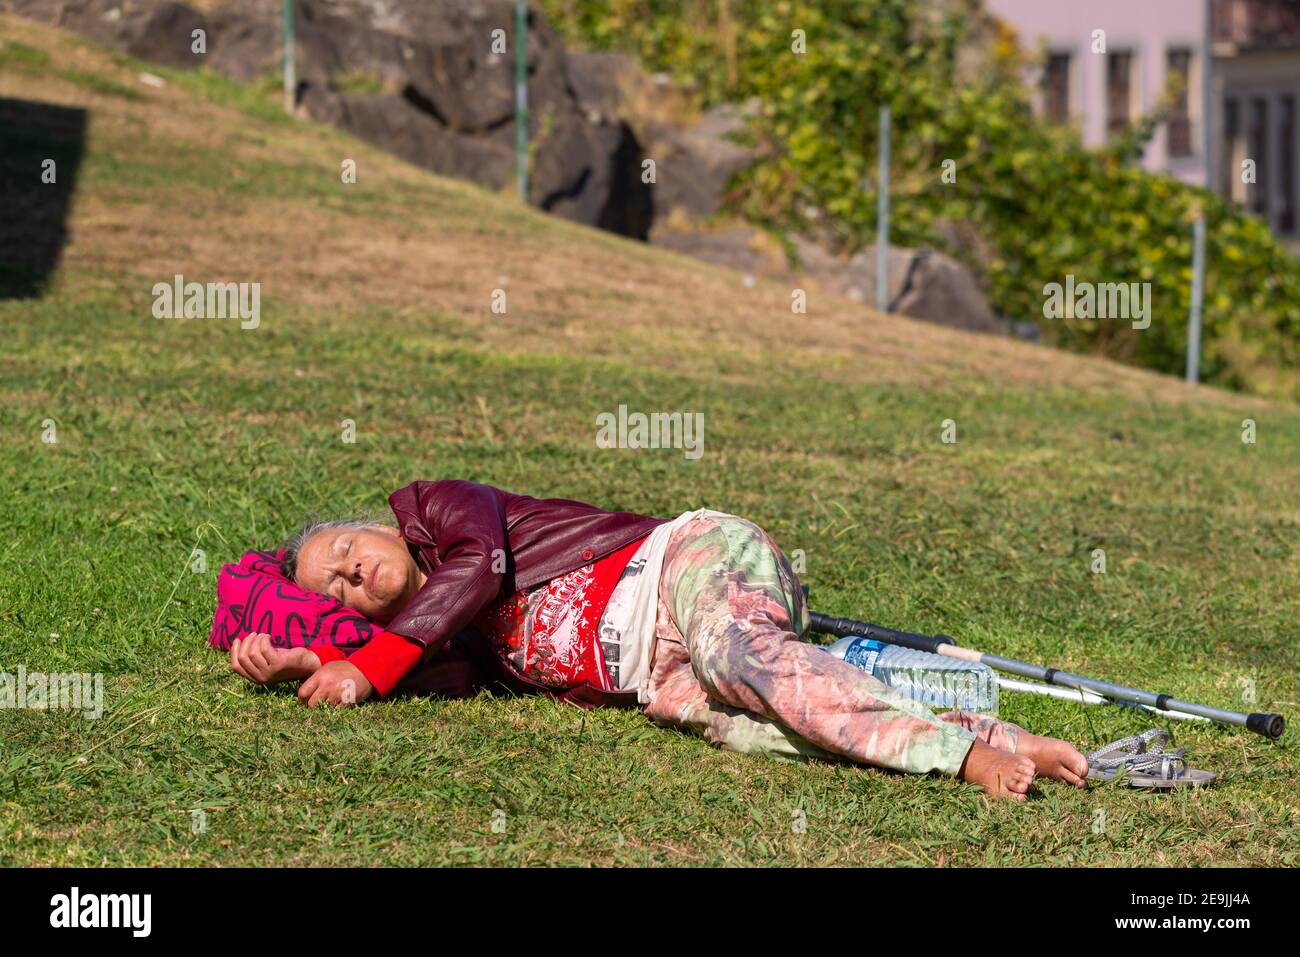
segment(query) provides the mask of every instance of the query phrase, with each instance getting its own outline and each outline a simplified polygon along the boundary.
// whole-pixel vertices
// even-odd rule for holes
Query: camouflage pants
[[[654,662],[648,684],[645,712],[655,723],[686,728],[727,749],[795,759],[834,756],[902,771],[957,773],[975,739],[1014,752],[1020,728],[979,715],[952,713],[939,717],[864,672],[799,639],[807,626],[807,611],[800,586],[789,563],[762,529],[744,519],[697,517],[675,532],[667,545],[660,582]]]

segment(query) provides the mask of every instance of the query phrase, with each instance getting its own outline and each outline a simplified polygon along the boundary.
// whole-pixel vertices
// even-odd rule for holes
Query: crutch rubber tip
[[[1285,719],[1281,714],[1263,713],[1251,713],[1247,718],[1246,726],[1249,730],[1275,740],[1281,738],[1285,729]]]

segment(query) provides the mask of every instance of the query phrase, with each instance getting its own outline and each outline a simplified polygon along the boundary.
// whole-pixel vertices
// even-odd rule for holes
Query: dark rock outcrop
[[[504,188],[515,176],[515,155],[510,137],[477,137],[460,134],[438,122],[425,110],[405,96],[356,93],[341,93],[308,84],[303,90],[300,105],[306,113],[316,119],[342,128],[410,162],[452,177],[472,180],[495,189]]]
[[[535,9],[529,12],[527,52],[530,164],[529,199],[534,205],[567,219],[659,244],[745,273],[800,281],[805,275],[821,287],[874,306],[875,256],[871,246],[847,261],[804,238],[794,238],[796,264],[789,262],[781,245],[750,225],[720,230],[703,225],[721,209],[729,181],[755,159],[752,149],[739,141],[756,104],[716,106],[689,122],[668,81],[648,75],[627,55],[570,51]],[[419,166],[501,191],[515,180],[515,1],[508,0],[295,0],[297,108],[306,116],[338,126]],[[206,65],[239,81],[252,82],[280,71],[282,52],[282,0],[209,0],[200,12],[174,0],[0,0],[0,10],[68,28],[147,60],[186,69]],[[969,269],[940,253],[890,247],[890,311],[969,329],[1000,332],[1005,325],[991,313]],[[972,248],[961,224],[953,224],[952,248]],[[194,30],[203,30],[207,52],[194,52]],[[647,176],[646,160],[654,160],[654,178]]]
[[[819,288],[876,307],[876,247],[869,246],[847,260],[833,255],[819,245],[799,236],[793,239],[793,262],[778,242],[757,228],[743,226],[729,229],[692,231],[662,230],[656,234],[656,243],[683,253],[752,276],[761,276],[799,285],[810,280]],[[887,311],[972,331],[991,333],[1006,333],[1008,324],[994,315],[980,291],[976,279],[966,266],[936,251],[889,246]]]
[[[638,61],[631,56],[612,53],[569,50],[565,56],[570,87],[580,108],[591,122],[623,121],[628,117],[630,106],[646,86],[647,80]]]
[[[1007,326],[990,309],[973,274],[965,265],[939,252],[927,249],[910,249],[890,245],[889,250],[889,286],[887,298],[889,312],[920,318],[959,328],[983,332],[1005,332]],[[815,259],[806,262],[808,273],[828,288],[871,306],[876,305],[876,247],[872,244],[846,261]]]
[[[754,161],[755,153],[751,148],[735,141],[744,131],[749,109],[725,103],[705,111],[696,124],[688,126],[662,122],[650,122],[646,131],[647,151],[656,161],[655,215],[657,220],[664,221],[675,215],[700,220],[715,215],[722,205],[729,181]]]
[[[168,0],[2,0],[0,10],[66,28],[146,60],[180,68],[193,68],[203,63],[202,54],[193,53],[193,31],[199,28],[209,33],[206,17],[188,6]],[[207,34],[205,43],[212,38]]]
[[[312,118],[332,123],[413,163],[445,175],[468,179],[498,191],[515,179],[515,3],[509,0],[295,0],[295,52],[299,109]],[[653,213],[652,184],[641,181],[642,148],[631,125],[614,108],[592,116],[570,85],[568,53],[559,37],[535,10],[529,10],[527,54],[532,203],[565,218],[645,240]],[[0,0],[0,9],[74,30],[146,60],[184,68],[207,66],[246,83],[281,69],[281,0],[226,0],[206,5],[207,15],[170,0]],[[205,30],[206,54],[192,53],[192,31]]]

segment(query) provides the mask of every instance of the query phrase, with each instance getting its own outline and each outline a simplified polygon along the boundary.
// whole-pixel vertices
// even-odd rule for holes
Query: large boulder
[[[515,178],[515,1],[507,0],[294,0],[298,108],[306,115],[339,126],[410,161],[441,174],[469,179],[498,191]],[[534,8],[528,11],[527,57],[530,149],[534,158],[528,199],[536,205],[571,220],[645,239],[653,216],[652,185],[641,180],[641,142],[617,109],[588,110],[570,84],[569,56],[561,40]],[[282,0],[205,0],[202,14],[173,0],[0,0],[1,9],[74,30],[145,59],[183,68],[205,64],[242,82],[255,81],[282,68]],[[193,29],[206,31],[207,54],[191,53]],[[581,87],[586,98],[601,95],[590,81]]]
[[[998,333],[1006,331],[1006,325],[994,314],[980,290],[974,276],[966,266],[943,254],[928,250],[917,250],[902,291],[892,304],[892,310],[900,314],[929,320],[972,331]]]
[[[304,90],[300,106],[308,115],[341,128],[410,162],[456,178],[469,179],[493,189],[501,189],[511,182],[515,174],[515,154],[510,137],[478,137],[461,134],[438,122],[426,111],[404,96],[340,93],[309,85]]]
[[[579,107],[592,123],[622,122],[634,114],[649,82],[636,58],[623,54],[570,50],[566,53],[566,66],[570,88]]]
[[[804,271],[822,286],[848,298],[875,307],[877,303],[877,254],[875,245],[869,245],[847,260],[832,256],[807,243],[800,243],[797,248]],[[915,254],[914,250],[890,245],[888,249],[888,288],[886,298],[890,311],[903,292],[907,278],[910,274]]]
[[[543,135],[537,149],[530,186],[530,200],[546,210],[569,219],[640,239],[648,238],[653,212],[650,188],[640,176],[641,148],[627,124],[591,124],[581,117],[566,114],[555,127]]]
[[[644,155],[655,163],[654,220],[660,224],[692,222],[697,224],[715,215],[722,208],[731,179],[755,160],[755,150],[739,142],[758,103],[717,105],[694,117],[688,100],[663,76],[648,77],[634,58],[622,54],[569,51],[567,58],[570,87],[583,113],[593,122],[627,122],[644,145]],[[665,235],[664,246],[683,237],[669,226]]]
[[[442,0],[438,3],[404,0],[295,0],[295,63],[301,85],[322,87],[328,92],[356,92],[348,88],[360,80],[371,81],[387,95],[402,96],[452,131],[473,135],[486,134],[514,123],[515,7],[513,0]],[[239,80],[251,80],[281,68],[281,0],[211,0],[210,20],[218,37],[211,60],[213,67]],[[528,96],[533,119],[578,110],[568,90],[563,43],[539,15],[530,10],[528,28]],[[506,52],[494,50],[496,30]]]
[[[629,56],[569,51],[536,11],[529,9],[527,54],[531,167],[529,201],[550,212],[575,221],[643,239],[752,275],[812,280],[821,287],[874,306],[876,258],[871,246],[846,261],[803,237],[794,239],[795,262],[789,262],[782,245],[754,227],[700,228],[720,210],[730,180],[754,160],[754,152],[739,141],[756,104],[718,106],[685,123],[685,101],[661,78],[648,77]],[[516,175],[514,134],[515,2],[507,0],[295,0],[298,107],[307,116],[336,125],[417,165],[501,191]],[[205,63],[239,81],[254,81],[281,68],[282,0],[203,0],[202,13],[174,0],[0,0],[0,9],[69,28],[143,58],[183,68]],[[890,311],[968,329],[1002,331],[968,269],[938,252],[890,247],[888,305]],[[970,224],[954,223],[944,241],[949,248],[976,248]],[[207,60],[191,51],[195,29],[206,30]],[[656,161],[653,186],[642,179],[646,159]],[[946,5],[968,5],[974,0],[942,0]],[[494,37],[505,41],[504,52],[493,48]]]
[[[740,107],[733,104],[721,104],[704,112],[693,126],[653,119],[646,123],[646,151],[656,164],[655,217],[660,222],[707,219],[718,212],[724,201],[727,187],[732,178],[755,161],[755,150],[735,141],[743,132],[752,106]]]
[[[204,30],[205,41],[212,39],[206,17],[189,6],[169,0],[0,0],[0,10],[69,29],[140,58],[177,68],[195,68],[204,62],[204,53],[194,53],[194,30]]]
[[[966,266],[946,255],[929,249],[909,249],[890,245],[888,255],[887,311],[968,330],[995,333],[1006,332],[1006,324],[995,315],[981,292],[974,276]],[[871,306],[876,304],[877,246],[868,246],[846,261],[832,257],[810,244],[798,245],[805,272],[825,287]]]
[[[201,65],[203,53],[199,52],[206,48],[208,26],[205,16],[189,7],[175,2],[164,2],[150,10],[142,11],[140,16],[128,20],[125,27],[124,44],[126,52],[138,58],[174,67],[189,69]],[[198,44],[200,30],[204,41]]]
[[[752,277],[762,277],[800,285],[811,281],[816,287],[874,307],[876,303],[876,246],[869,246],[848,259],[835,255],[809,237],[793,236],[791,256],[782,243],[764,231],[743,224],[725,228],[703,229],[657,229],[654,243]],[[958,261],[929,249],[912,249],[890,245],[888,252],[887,312],[978,332],[997,333],[1007,332],[1007,324],[995,316],[985,300],[972,273]]]
[[[440,122],[461,133],[483,133],[514,122],[515,110],[515,0],[377,0],[311,0],[322,29],[340,46],[334,74],[362,70],[375,71],[414,88]],[[529,110],[536,117],[574,113],[578,107],[568,89],[565,52],[562,41],[538,12],[530,8],[528,15],[527,57]],[[494,51],[494,32],[504,39],[504,53]],[[333,23],[327,31],[324,26],[327,19]]]

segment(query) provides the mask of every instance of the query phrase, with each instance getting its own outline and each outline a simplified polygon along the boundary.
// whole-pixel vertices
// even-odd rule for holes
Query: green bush
[[[1206,191],[1134,166],[1155,117],[1101,152],[1085,150],[1073,130],[1053,128],[1034,118],[1023,79],[1023,57],[1010,36],[963,11],[935,16],[933,4],[889,0],[541,0],[552,22],[574,43],[637,54],[647,68],[692,84],[702,104],[756,98],[761,108],[750,129],[761,158],[735,184],[732,210],[782,232],[814,230],[850,252],[874,237],[877,109],[887,103],[893,111],[892,238],[895,243],[937,247],[967,263],[978,274],[996,311],[1011,319],[1037,321],[1047,341],[1173,373],[1184,367],[1191,279],[1192,219],[1201,211],[1208,222],[1202,378],[1221,386],[1272,395],[1299,397],[1300,267],[1264,226]],[[1044,286],[1069,276],[1090,283],[1150,282],[1151,327],[1134,331],[1128,319],[1044,319]],[[961,50],[981,53],[977,70],[962,65]],[[941,180],[944,160],[955,161],[956,183]],[[804,52],[794,53],[795,30],[803,30]]]

